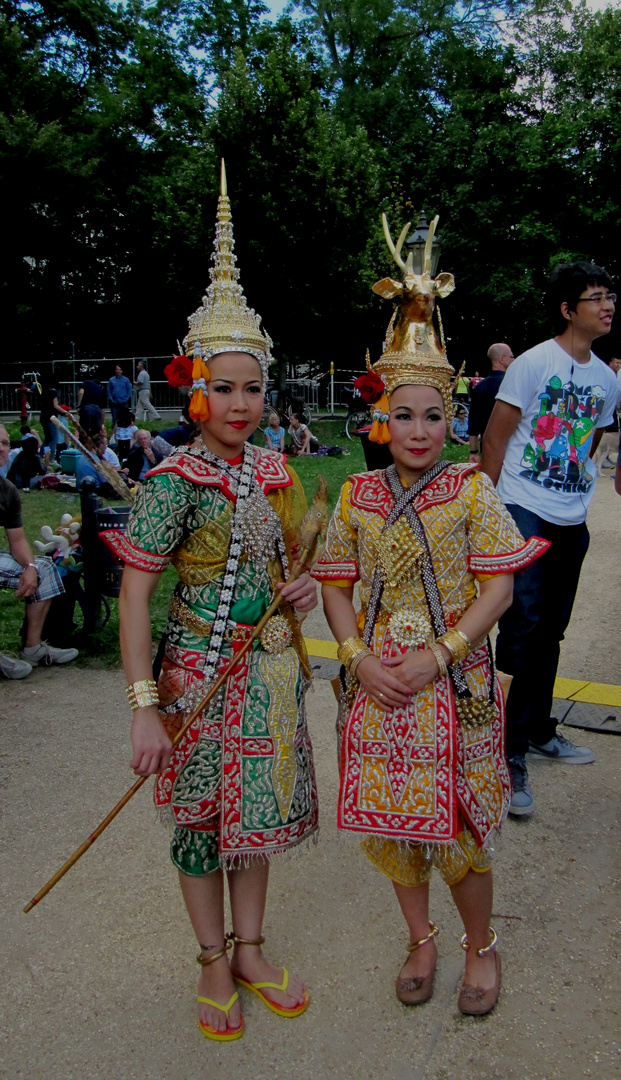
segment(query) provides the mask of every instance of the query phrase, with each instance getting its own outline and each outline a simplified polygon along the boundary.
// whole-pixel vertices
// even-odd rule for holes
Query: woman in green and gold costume
[[[247,440],[260,423],[271,343],[237,282],[230,209],[223,166],[211,284],[200,308],[191,316],[185,351],[193,354],[191,414],[200,421],[202,438],[190,448],[179,449],[148,474],[137,495],[126,534],[108,533],[105,539],[125,562],[120,606],[122,654],[133,712],[131,766],[138,775],[156,775],[155,803],[174,828],[170,855],[178,870],[183,896],[200,946],[199,1025],[206,1037],[226,1041],[241,1037],[244,1028],[236,982],[257,993],[268,1007],[285,1018],[301,1015],[309,1000],[300,978],[270,964],[261,951],[270,857],[311,839],[318,828],[316,786],[304,704],[310,673],[297,615],[316,606],[316,586],[307,573],[284,585],[295,558],[305,501],[301,485],[280,454],[255,448]],[[279,588],[287,601],[171,754],[171,741],[209,685],[249,637]],[[165,654],[157,687],[153,682],[149,603],[162,572],[171,562],[180,577],[170,605]],[[234,932],[224,936],[224,875],[228,876]],[[226,948],[234,945],[230,966]]]

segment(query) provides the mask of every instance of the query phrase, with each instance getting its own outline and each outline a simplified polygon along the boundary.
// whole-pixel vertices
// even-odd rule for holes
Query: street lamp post
[[[429,228],[425,214],[421,212],[419,220],[412,235],[406,239],[407,250],[413,254],[413,271],[420,276],[424,270],[424,257],[425,247],[429,232]],[[430,277],[434,278],[437,270],[442,244],[441,240],[436,233],[432,241]]]

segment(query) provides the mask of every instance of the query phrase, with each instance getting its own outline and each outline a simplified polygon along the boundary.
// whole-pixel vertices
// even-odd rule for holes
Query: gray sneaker
[[[21,657],[31,665],[35,666],[39,664],[46,666],[50,666],[54,664],[63,664],[68,663],[76,659],[79,654],[77,649],[73,648],[64,649],[53,647],[46,642],[42,642],[38,645],[24,648],[21,653]]]
[[[28,662],[0,654],[0,673],[9,679],[22,679],[28,676],[32,671],[32,665]]]
[[[595,761],[595,755],[590,749],[575,744],[558,732],[551,740],[542,746],[529,742],[529,752],[535,755],[567,763],[591,763]]]
[[[515,816],[531,816],[534,811],[534,802],[529,783],[528,775],[524,756],[516,755],[508,760],[512,789],[512,795],[508,813]]]

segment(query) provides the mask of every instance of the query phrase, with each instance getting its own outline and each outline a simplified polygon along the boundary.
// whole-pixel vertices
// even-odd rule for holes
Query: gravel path
[[[409,1011],[395,1000],[393,985],[408,941],[389,884],[335,828],[336,775],[333,696],[328,682],[317,681],[308,703],[319,778],[322,824],[319,846],[302,856],[274,862],[265,931],[271,956],[303,974],[313,1000],[307,1014],[295,1021],[280,1020],[243,992],[247,1029],[242,1041],[219,1047],[200,1036],[195,1019],[196,948],[167,856],[167,835],[156,821],[148,791],[142,791],[79,864],[29,916],[20,909],[103,816],[130,783],[127,709],[122,672],[38,670],[24,683],[3,683],[0,708],[3,742],[0,764],[3,931],[2,1034],[0,1076],[15,1080],[131,1080],[212,1080],[363,1080],[582,1080],[583,1076],[610,1080],[619,1075],[619,787],[621,739],[611,735],[584,735],[597,754],[595,765],[575,767],[534,760],[530,770],[538,811],[531,821],[508,820],[497,860],[495,914],[503,958],[503,992],[496,1012],[480,1022],[457,1014],[455,993],[462,969],[459,921],[439,876],[432,884],[432,913],[441,930],[437,989],[431,1004]],[[619,683],[621,670],[618,619],[621,573],[615,550],[621,504],[604,476],[589,520],[593,539],[561,665],[561,675]],[[321,616],[315,614],[304,627],[309,636],[327,636]]]

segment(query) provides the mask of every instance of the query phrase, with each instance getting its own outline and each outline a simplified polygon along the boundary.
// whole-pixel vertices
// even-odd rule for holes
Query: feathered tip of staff
[[[300,544],[301,552],[299,562],[307,570],[319,556],[325,542],[325,538],[329,516],[327,483],[324,477],[320,476],[318,480],[317,491],[304,519],[300,532]]]
[[[300,534],[301,550],[288,580],[292,581],[310,569],[318,556],[328,523],[328,496],[325,478],[320,476],[316,494],[303,522]],[[210,686],[207,692],[191,711],[183,726],[172,741],[173,750],[180,743],[187,731],[229,677],[244,655],[260,636],[268,621],[285,600],[278,589],[273,602],[254,629],[252,634],[226,668]],[[141,776],[119,801],[99,825],[22,910],[27,914],[43,899],[90,847],[147,780],[147,776]]]
[[[63,425],[56,417],[52,417],[52,422],[69,438],[71,442],[89,462],[105,479],[123,501],[133,505],[134,494],[128,486],[122,481],[114,467],[108,462],[102,461],[94,451],[86,447],[74,433]]]

